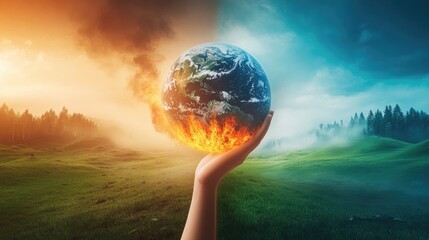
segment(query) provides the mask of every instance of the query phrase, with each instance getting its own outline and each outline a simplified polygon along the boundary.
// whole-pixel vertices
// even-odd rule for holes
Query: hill
[[[62,146],[56,145],[52,148],[20,145],[12,146],[0,144],[0,239],[141,239],[144,235],[144,239],[175,239],[182,230],[191,196],[194,169],[198,159],[184,155],[179,152],[141,152],[112,146],[110,142],[100,139],[92,139],[73,142]]]
[[[372,187],[382,190],[391,190],[404,191],[425,194],[429,194],[429,191],[421,191],[429,188],[429,174],[429,141],[418,144],[411,144],[387,138],[373,137],[368,137],[351,142],[344,146],[340,146],[318,149],[307,150],[259,158],[266,164],[270,161],[271,167],[266,167],[257,171],[262,174],[276,178],[280,178],[290,182],[312,182],[320,184],[334,184],[338,186],[344,185],[348,187],[352,185],[358,187]]]
[[[251,157],[224,179],[219,190],[219,239],[429,239],[429,211],[427,190],[429,181],[426,174],[429,170],[428,143],[412,144],[372,136],[344,146]],[[141,152],[116,147],[101,139],[79,141],[51,148],[19,145],[13,146],[0,146],[0,235],[2,239],[179,239],[185,222],[192,192],[193,174],[200,157],[178,152]],[[351,216],[369,217],[376,214],[384,214],[400,218],[405,222],[352,222],[348,220]]]
[[[417,144],[411,144],[386,138],[370,137],[351,142],[347,145],[318,149],[313,149],[268,156],[259,156],[248,159],[245,164],[227,177],[221,186],[220,197],[220,228],[222,236],[229,236],[225,239],[424,239],[429,238],[429,231],[425,228],[429,223],[429,174],[429,165],[428,142]],[[405,222],[362,221],[356,222],[348,220],[353,216],[370,219],[375,215],[395,217]]]

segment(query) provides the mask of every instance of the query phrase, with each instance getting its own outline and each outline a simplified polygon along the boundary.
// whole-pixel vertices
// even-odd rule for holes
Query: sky
[[[314,138],[307,134],[319,124],[342,120],[347,123],[354,112],[365,112],[377,109],[383,110],[384,106],[399,104],[405,111],[411,107],[428,112],[429,108],[427,97],[429,90],[429,17],[424,10],[429,8],[429,3],[422,1],[314,1],[307,0],[267,1],[221,0],[219,11],[219,38],[223,41],[231,42],[243,47],[250,52],[259,60],[269,76],[272,89],[272,107],[276,112],[272,128],[283,130],[270,132],[270,138],[282,139],[286,148],[297,148],[310,145]]]
[[[429,92],[429,16],[424,12],[429,6],[425,1],[369,1],[251,0],[222,0],[216,1],[180,0],[142,1],[131,0],[63,1],[44,0],[34,1],[12,1],[0,0],[0,100],[21,112],[27,108],[36,115],[51,108],[58,111],[65,105],[70,111],[83,113],[97,120],[102,125],[117,133],[117,141],[147,147],[175,147],[176,143],[163,134],[156,131],[152,123],[151,114],[154,110],[151,97],[166,76],[169,67],[180,54],[192,46],[206,42],[229,42],[243,48],[255,57],[266,71],[272,89],[272,108],[276,112],[271,128],[265,140],[282,139],[282,148],[290,149],[308,146],[314,140],[309,133],[321,123],[343,120],[347,122],[354,112],[365,112],[397,103],[405,110],[411,107],[429,112],[429,103],[426,99]]]

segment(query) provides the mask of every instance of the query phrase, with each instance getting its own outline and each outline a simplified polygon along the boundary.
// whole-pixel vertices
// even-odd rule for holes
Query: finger
[[[253,138],[249,141],[242,145],[223,154],[222,155],[222,159],[224,159],[220,161],[226,161],[234,168],[242,163],[250,152],[254,150],[259,144],[268,131],[274,111],[270,111],[267,115],[261,127]]]
[[[253,138],[242,146],[242,147],[250,152],[258,146],[266,134],[268,130],[271,123],[272,118],[274,113],[273,111],[270,111],[265,118],[263,123],[261,127]]]
[[[261,127],[253,138],[248,142],[239,147],[218,155],[209,155],[206,157],[212,156],[211,160],[206,163],[204,167],[204,174],[200,177],[203,179],[209,179],[209,176],[219,179],[223,176],[228,172],[236,167],[241,164],[250,152],[255,148],[256,148],[267,132],[270,125],[273,114],[271,111],[266,117]]]

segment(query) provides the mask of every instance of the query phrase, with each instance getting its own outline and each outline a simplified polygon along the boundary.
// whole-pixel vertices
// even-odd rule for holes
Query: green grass
[[[198,159],[187,156],[181,153],[163,152],[146,153],[142,154],[131,150],[114,148],[103,144],[80,143],[55,149],[34,149],[26,147],[0,147],[0,239],[147,239],[175,239],[182,230],[190,201],[193,172]],[[34,153],[34,157],[30,158],[28,153]]]
[[[251,157],[241,166],[226,177],[220,186],[218,212],[219,216],[218,235],[222,239],[429,239],[429,142],[410,144],[382,138],[366,138],[344,146]],[[98,139],[49,148],[21,146],[0,146],[0,239],[179,239],[185,222],[192,191],[193,173],[200,157],[181,152],[141,152],[118,148]],[[352,214],[363,217],[384,214],[403,218],[407,222],[352,222],[347,220]]]
[[[220,197],[220,239],[429,239],[429,165],[428,142],[414,145],[383,138],[366,138],[351,143],[346,146],[309,150],[251,158],[239,169],[227,177],[222,185]],[[346,220],[352,216],[369,217],[377,214],[383,214],[403,218],[406,222],[353,222]]]

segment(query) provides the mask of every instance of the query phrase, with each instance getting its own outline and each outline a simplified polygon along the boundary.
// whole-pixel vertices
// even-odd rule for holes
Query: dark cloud
[[[296,31],[311,37],[315,39],[325,47],[326,55],[330,55],[351,66],[380,77],[394,77],[424,75],[429,73],[428,63],[429,59],[429,15],[427,11],[429,7],[429,1],[390,1],[386,0],[374,1],[367,0],[357,1],[315,1],[290,0],[279,2],[279,6],[288,22],[292,24]]]
[[[150,102],[153,96],[152,92],[158,88],[157,84],[158,72],[156,65],[163,58],[157,50],[157,46],[161,40],[172,38],[175,33],[170,23],[176,18],[180,17],[183,13],[186,2],[177,0],[107,0],[89,7],[78,21],[79,23],[79,39],[80,43],[87,51],[92,56],[104,58],[110,55],[119,56],[136,67],[136,74],[130,84],[136,95],[145,101]]]
[[[177,33],[177,23],[182,19],[187,19],[189,26],[194,26],[194,34],[199,34],[198,30],[202,29],[210,21],[216,8],[210,8],[214,1],[197,2],[199,0],[105,0],[85,5],[84,9],[80,14],[76,14],[75,18],[78,24],[79,44],[93,57],[104,60],[110,57],[119,58],[136,68],[135,76],[130,80],[130,86],[136,96],[148,104],[152,112],[153,121],[157,130],[163,130],[166,126],[164,120],[160,103],[160,87],[161,81],[157,67],[164,58],[158,49],[160,45],[167,40],[173,40]],[[205,19],[190,19],[189,16],[200,16],[204,15]]]

